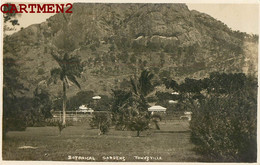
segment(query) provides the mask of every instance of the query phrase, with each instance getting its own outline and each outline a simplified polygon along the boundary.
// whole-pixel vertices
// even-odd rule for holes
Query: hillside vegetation
[[[84,64],[84,68],[82,78],[78,80],[83,90],[92,90],[96,93],[107,94],[111,93],[111,89],[119,89],[125,86],[124,82],[132,75],[140,73],[144,69],[148,69],[153,72],[158,80],[163,77],[172,78],[180,82],[186,77],[195,78],[202,78],[208,76],[213,71],[230,73],[241,72],[252,75],[257,75],[257,47],[258,36],[245,34],[237,31],[233,31],[223,23],[206,14],[195,11],[190,11],[185,4],[73,4],[73,14],[57,14],[51,17],[41,24],[32,25],[4,39],[4,57],[10,57],[15,58],[20,65],[20,70],[23,82],[28,89],[32,89],[27,95],[31,95],[36,86],[45,86],[46,81],[50,75],[50,70],[56,67],[57,63],[52,59],[50,51],[50,47],[54,45],[59,48],[65,48],[68,53],[79,55]],[[73,86],[68,90],[68,95],[71,96],[78,92],[77,86]],[[56,95],[61,89],[54,85],[50,87],[50,91]],[[63,27],[65,27],[69,30],[65,32]]]

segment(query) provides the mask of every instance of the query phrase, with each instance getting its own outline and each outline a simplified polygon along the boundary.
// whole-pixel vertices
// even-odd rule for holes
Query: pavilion
[[[166,108],[158,105],[154,105],[156,106],[153,106],[149,108],[148,107],[148,111],[152,112],[152,114],[155,112],[164,112],[165,113],[166,112]]]

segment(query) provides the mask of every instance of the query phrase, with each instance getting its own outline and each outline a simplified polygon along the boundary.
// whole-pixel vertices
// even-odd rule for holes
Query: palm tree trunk
[[[98,126],[99,131],[98,135],[101,135],[101,121],[99,121]]]
[[[65,78],[63,81],[63,120],[62,125],[65,126],[66,124],[66,99],[67,101],[66,94],[66,87]]]

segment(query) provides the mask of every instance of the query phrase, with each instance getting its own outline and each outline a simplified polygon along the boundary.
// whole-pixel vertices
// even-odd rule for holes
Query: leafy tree
[[[120,84],[120,89],[126,89],[130,87],[131,86],[130,81],[129,81],[124,78],[122,82]]]
[[[188,110],[193,112],[190,125],[192,134],[191,135],[191,140],[196,146],[195,148],[197,152],[203,155],[207,161],[242,162],[256,162],[256,124],[257,102],[257,82],[254,78],[248,77],[241,73],[230,74],[222,73],[212,73],[209,78],[206,78],[200,81],[199,86],[204,83],[204,89],[206,86],[207,91],[204,91],[205,98],[200,100],[199,104],[196,104],[193,108]],[[193,90],[197,91],[197,87]]]
[[[12,7],[10,3],[5,3],[9,5],[6,6],[6,4],[3,8],[3,12],[4,10],[3,14],[4,26],[4,36],[6,36],[5,32],[8,31],[12,31],[16,29],[14,27],[19,25],[18,19],[15,17],[18,15],[13,9],[13,12],[10,12],[4,13],[6,11],[10,11],[11,7]],[[11,24],[10,26],[6,23],[10,23]]]
[[[6,57],[3,61],[3,81],[4,95],[10,97],[15,97],[19,94],[23,94],[24,92],[24,91],[28,90],[28,89],[24,87],[23,83],[21,83],[19,68],[19,65],[17,65],[17,61],[13,58]]]
[[[204,99],[204,97],[202,93],[201,93],[206,87],[204,86],[204,82],[201,80],[192,79],[188,78],[185,78],[185,81],[179,84],[174,80],[165,78],[163,78],[163,82],[168,89],[170,88],[179,93],[179,95],[173,95],[168,94],[168,96],[165,93],[164,95],[165,97],[166,95],[168,99],[177,100],[178,100],[178,104],[175,106],[177,106],[179,110],[186,110],[192,108],[196,104],[202,99]],[[159,93],[157,94],[158,98],[162,98],[163,96],[161,93]]]
[[[63,87],[63,120],[62,125],[66,125],[66,106],[67,98],[66,93],[67,89],[71,83],[75,84],[78,88],[81,88],[76,78],[77,77],[79,78],[81,75],[82,70],[83,72],[83,66],[81,63],[81,61],[78,56],[70,56],[66,53],[64,53],[61,51],[60,50],[59,55],[55,54],[52,50],[52,52],[51,54],[54,59],[59,65],[59,67],[51,70],[51,79],[56,83],[58,79],[61,81],[62,81]]]
[[[18,114],[22,119],[23,120],[25,125],[23,126],[24,128],[28,126],[44,126],[45,124],[45,119],[53,117],[52,116],[51,112],[52,104],[52,103],[50,99],[50,96],[47,91],[38,87],[37,87],[34,92],[34,97],[28,97],[24,96],[15,98],[15,101],[12,106],[14,108],[8,110],[11,115],[10,118],[16,118]],[[16,130],[13,127],[12,130]]]
[[[198,80],[186,78],[183,83],[179,84],[173,80],[164,79],[163,81],[167,88],[171,88],[180,93],[180,100],[184,109],[192,112],[192,118],[190,123],[191,133],[191,141],[196,145],[195,150],[200,154],[202,154],[206,161],[237,162],[256,162],[256,131],[257,89],[257,81],[252,77],[248,77],[242,73],[224,73],[212,72],[208,78]]]
[[[185,78],[185,79],[184,83],[180,84],[179,87],[179,91],[181,92],[194,93],[198,93],[203,89],[202,86],[201,80],[192,79],[188,78]]]
[[[23,107],[19,106],[18,105],[20,98],[19,96],[22,96],[24,92],[28,90],[21,82],[19,69],[19,65],[17,64],[15,59],[11,58],[4,58],[3,63],[3,138],[5,137],[6,133],[10,130],[24,130],[26,127],[25,115]],[[25,104],[29,106],[29,103]]]
[[[235,93],[222,97],[213,96],[204,100],[200,105],[193,109],[192,119],[190,125],[192,133],[191,136],[191,141],[196,145],[195,150],[200,154],[202,154],[207,161],[236,162],[255,162],[256,160],[257,147],[256,140],[256,120],[257,106],[256,95],[250,95],[253,94],[245,90],[239,92],[235,94]]]
[[[204,86],[206,86],[209,93],[222,94],[229,94],[229,93],[243,89],[247,80],[247,78],[245,74],[241,73],[234,73],[236,74],[229,73],[231,74],[223,73],[222,73],[215,72],[211,73],[209,78],[204,79]]]
[[[180,100],[180,96],[178,95],[174,95],[170,93],[166,92],[163,92],[157,91],[155,95],[156,95],[156,98],[157,104],[164,106],[168,106],[169,103],[167,102],[170,100]]]
[[[106,112],[94,112],[94,114],[93,118],[92,118],[90,123],[91,127],[97,127],[99,129],[99,133],[98,133],[99,135],[104,134],[106,134],[109,130],[109,128],[111,124],[111,120],[110,113]]]
[[[127,123],[126,123],[128,128],[133,131],[137,131],[137,137],[139,137],[141,132],[146,130],[149,129],[150,129],[150,124],[151,122],[155,124],[156,128],[157,129],[159,130],[160,128],[158,124],[158,120],[161,121],[161,116],[156,114],[153,114],[153,115],[149,112],[148,111],[148,105],[143,103],[143,99],[141,104],[140,102],[140,100],[135,100],[134,98],[132,105],[128,107],[127,112],[128,110],[129,116]]]
[[[125,122],[126,117],[127,119],[128,114],[126,110],[125,110],[129,105],[130,107],[131,101],[131,96],[132,96],[130,92],[125,91],[121,90],[112,90],[113,94],[113,102],[111,108],[112,116],[112,120],[113,124],[115,124],[117,129],[125,129],[126,127]]]
[[[79,108],[80,105],[90,105],[93,100],[92,97],[94,96],[94,92],[92,91],[79,91],[76,95],[70,98],[67,104],[69,109],[75,109]]]
[[[34,97],[33,104],[35,105],[33,105],[35,109],[36,109],[42,114],[44,119],[49,118],[53,117],[52,116],[51,111],[50,113],[52,106],[50,96],[50,95],[46,90],[42,89],[40,89],[37,87],[34,92]]]
[[[90,105],[90,107],[97,111],[106,111],[110,110],[111,101],[111,97],[110,99],[107,95],[98,95],[102,98],[99,100],[98,100],[97,104],[94,104]],[[93,99],[92,102],[93,104]]]
[[[179,84],[174,80],[166,78],[163,78],[162,81],[164,85],[165,85],[167,89],[171,88],[172,89],[175,91],[179,91]]]
[[[130,119],[128,123],[128,128],[133,131],[137,131],[137,136],[140,136],[140,132],[149,129],[149,124],[148,115],[149,115],[146,111],[148,110],[143,107],[137,104],[136,100],[133,105],[130,107],[129,107],[128,111],[132,112],[131,113]]]
[[[130,79],[131,84],[131,88],[130,93],[126,92],[122,92],[116,93],[113,94],[118,94],[118,96],[125,96],[123,97],[117,98],[115,104],[111,107],[116,108],[111,110],[114,112],[114,120],[119,121],[118,124],[123,126],[123,128],[127,128],[134,131],[137,131],[137,136],[140,136],[140,132],[149,129],[149,123],[153,121],[156,125],[159,130],[158,121],[154,118],[158,118],[157,116],[153,116],[149,111],[148,113],[148,108],[149,106],[146,100],[149,95],[153,90],[154,86],[151,81],[154,75],[145,69],[137,80],[135,77]]]

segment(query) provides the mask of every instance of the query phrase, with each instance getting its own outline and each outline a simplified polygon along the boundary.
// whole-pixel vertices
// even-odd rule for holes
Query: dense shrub
[[[14,117],[12,118],[8,118],[5,120],[3,120],[3,125],[4,123],[5,127],[3,127],[4,131],[8,132],[9,131],[25,131],[26,129],[26,121],[20,118]]]
[[[130,120],[128,124],[128,128],[133,131],[137,131],[137,135],[138,137],[140,136],[140,132],[144,131],[148,129],[149,129],[149,119],[144,116],[139,115],[135,117],[134,117]]]
[[[126,129],[134,131],[137,131],[137,137],[139,137],[141,132],[151,128],[150,127],[151,123],[154,123],[157,129],[160,129],[158,123],[161,117],[157,115],[153,115],[149,112],[147,110],[149,106],[147,100],[150,93],[154,90],[155,86],[151,81],[154,76],[149,70],[143,70],[139,78],[130,78],[131,87],[129,91],[113,90],[114,97],[114,101],[111,110],[113,119],[113,123],[116,127],[114,128],[122,130]]]
[[[199,153],[203,155],[206,161],[241,162],[255,162],[256,160],[257,147],[256,142],[256,137],[257,125],[256,121],[257,111],[257,106],[256,93],[249,89],[247,90],[243,90],[227,95],[216,96],[216,95],[209,97],[204,100],[193,110],[192,119],[190,124],[191,130],[191,140],[196,146],[195,150]]]
[[[93,128],[98,128],[100,132],[99,131],[99,135],[102,134],[106,134],[109,130],[109,128],[111,124],[111,117],[110,113],[106,112],[95,112],[93,116],[93,117],[90,122],[90,126]]]

